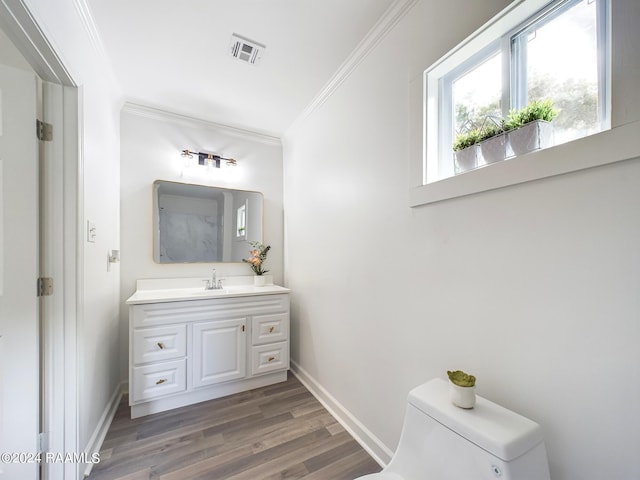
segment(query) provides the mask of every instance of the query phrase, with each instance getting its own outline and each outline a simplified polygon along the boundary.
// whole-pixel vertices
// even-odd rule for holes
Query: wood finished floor
[[[286,382],[174,410],[131,420],[127,397],[121,401],[100,452],[101,462],[95,465],[88,480],[220,480],[224,479],[247,480],[303,479],[310,480],[351,480],[365,474],[381,471],[380,467],[321,405],[294,376],[290,375]]]

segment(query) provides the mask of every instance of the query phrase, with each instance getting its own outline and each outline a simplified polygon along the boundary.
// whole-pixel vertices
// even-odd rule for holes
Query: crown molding
[[[73,0],[73,3],[82,23],[83,27],[89,38],[90,43],[97,55],[98,60],[104,67],[108,73],[111,83],[116,86],[121,90],[119,82],[117,78],[108,54],[101,37],[89,5],[86,0]]]
[[[272,146],[282,146],[280,138],[266,134],[240,128],[189,116],[131,102],[126,102],[122,109],[122,113],[128,113],[142,117],[177,124],[191,128],[204,128],[228,135]]]
[[[411,9],[420,0],[395,0],[343,63],[307,107],[301,113],[287,130],[291,130],[299,123],[303,121],[326,102],[333,94],[350,76],[367,56],[386,36],[395,26]]]

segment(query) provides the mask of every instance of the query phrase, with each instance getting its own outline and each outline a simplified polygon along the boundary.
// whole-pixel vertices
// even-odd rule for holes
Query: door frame
[[[40,275],[54,278],[54,294],[41,300],[41,324],[42,428],[45,433],[43,450],[55,453],[80,453],[79,437],[78,378],[78,334],[77,327],[82,306],[83,264],[81,252],[82,240],[81,218],[83,193],[80,118],[80,90],[31,14],[20,0],[0,0],[0,25],[43,82],[44,104],[44,121],[53,125],[53,142],[44,142],[44,151],[47,167],[41,171],[40,187],[41,203],[46,210],[41,227],[41,254],[45,258]],[[79,463],[43,463],[42,475],[45,480],[78,480],[82,474]]]

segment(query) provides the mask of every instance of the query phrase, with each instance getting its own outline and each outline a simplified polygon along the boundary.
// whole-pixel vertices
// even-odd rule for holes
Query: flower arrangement
[[[248,243],[254,248],[250,252],[249,258],[243,260],[243,262],[251,264],[250,265],[255,274],[259,276],[264,274],[269,271],[264,269],[263,264],[266,261],[267,255],[271,247],[268,245],[266,246],[261,243],[257,241],[252,241]]]

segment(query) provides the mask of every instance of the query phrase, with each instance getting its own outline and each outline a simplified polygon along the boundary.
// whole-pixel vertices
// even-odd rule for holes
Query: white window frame
[[[555,2],[550,6],[549,0],[521,0],[510,5],[479,30],[425,71],[423,78],[423,134],[421,180],[421,186],[413,189],[410,204],[414,206],[430,202],[431,195],[424,192],[425,189],[443,182],[449,184],[431,189],[437,191],[450,190],[449,186],[467,175],[480,176],[479,172],[487,169],[479,169],[460,176],[450,176],[453,170],[452,161],[446,161],[440,153],[445,147],[450,153],[451,143],[451,132],[448,137],[439,126],[444,121],[442,116],[445,106],[442,93],[441,79],[462,66],[470,68],[478,63],[473,59],[481,52],[485,51],[497,42],[502,42],[504,53],[513,35],[555,7]],[[611,63],[610,50],[611,46],[610,11],[610,0],[598,0],[598,11],[599,93],[599,104],[605,107],[601,111],[601,134],[611,128],[611,94],[610,79]],[[512,93],[509,87],[510,81],[504,82],[502,104],[503,112],[508,110],[512,104]],[[444,195],[440,193],[435,196],[435,201],[460,195],[455,193]],[[455,188],[464,194],[473,193],[477,188]],[[521,182],[517,181],[487,182],[501,186]],[[512,62],[510,54],[503,55],[503,62]],[[503,72],[510,76],[511,68],[503,68]],[[496,163],[490,170],[501,166]],[[453,125],[452,118],[447,125]],[[480,187],[479,191],[490,189]],[[549,175],[541,174],[541,178]]]
[[[453,113],[453,83],[460,77],[474,69],[494,55],[501,52],[501,40],[498,39],[485,47],[461,64],[454,68],[445,75],[440,78],[438,82],[438,100],[440,105],[438,126],[443,125],[448,125],[453,128],[438,128],[439,145],[438,154],[438,174],[445,173],[446,177],[453,175],[453,161],[452,157],[446,158],[443,151],[447,145],[451,146],[455,138]],[[504,105],[504,98],[500,104]]]

